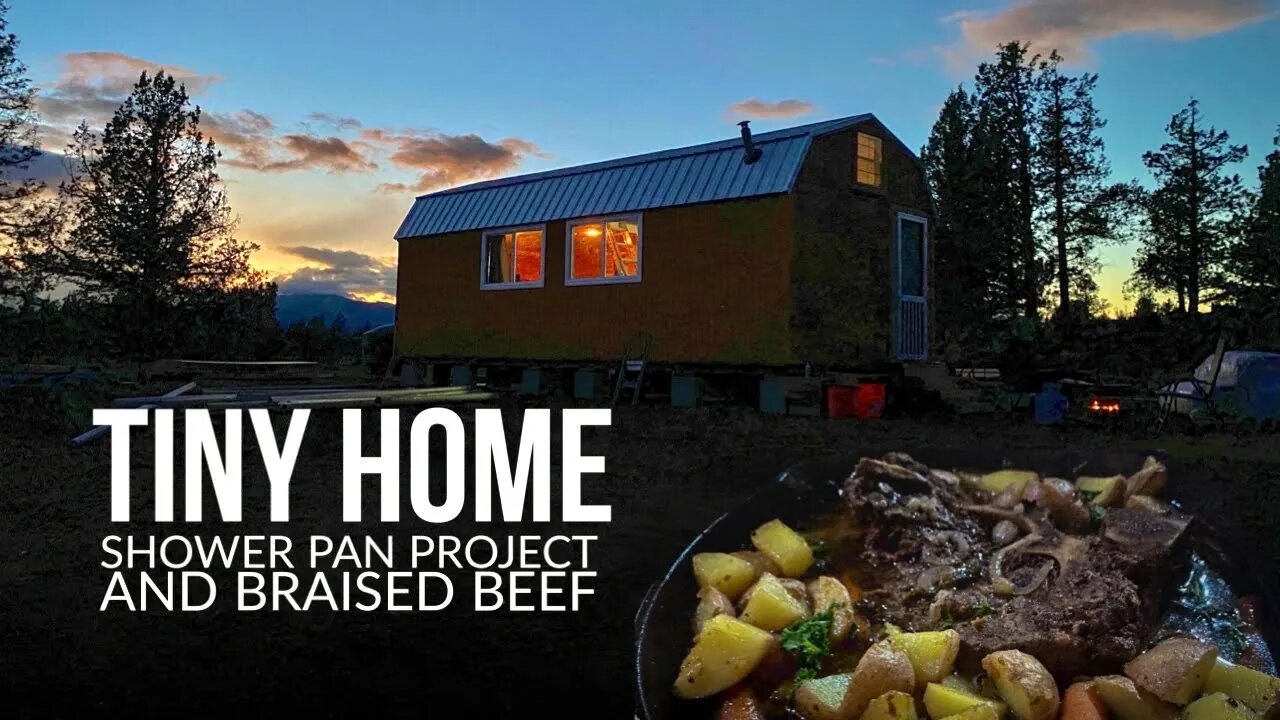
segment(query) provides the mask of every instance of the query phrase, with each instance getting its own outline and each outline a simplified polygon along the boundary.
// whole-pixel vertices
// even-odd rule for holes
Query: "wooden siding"
[[[789,265],[793,252],[794,199],[789,195],[653,210],[643,212],[642,279],[638,284],[565,286],[565,222],[547,222],[544,287],[514,290],[480,290],[480,231],[405,239],[399,242],[396,349],[405,357],[461,357],[586,360],[617,358],[630,337],[643,332],[653,336],[653,358],[664,361],[784,364],[792,360],[789,339]]]
[[[896,213],[902,211],[930,218],[928,194],[921,170],[909,155],[880,129],[871,124],[815,138],[795,187],[796,248],[792,263],[792,311],[790,322],[796,360],[823,365],[867,365],[894,360],[892,331],[896,253],[894,238]],[[863,132],[883,138],[882,189],[870,189],[855,183],[856,133]]]

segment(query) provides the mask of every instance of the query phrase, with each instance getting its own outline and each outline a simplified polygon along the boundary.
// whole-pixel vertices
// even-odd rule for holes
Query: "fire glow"
[[[1112,399],[1094,397],[1090,399],[1088,407],[1090,413],[1106,415],[1116,415],[1122,410],[1119,401]]]

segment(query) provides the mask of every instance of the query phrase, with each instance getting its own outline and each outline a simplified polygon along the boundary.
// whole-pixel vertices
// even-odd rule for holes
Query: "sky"
[[[181,78],[204,114],[203,126],[224,151],[221,168],[241,237],[261,246],[254,263],[279,279],[282,292],[325,291],[367,299],[393,298],[396,229],[416,194],[463,183],[733,137],[742,118],[757,131],[871,111],[911,148],[924,144],[944,97],[1004,40],[1019,39],[1039,50],[1059,49],[1073,69],[1099,73],[1095,103],[1108,124],[1103,133],[1115,180],[1149,180],[1140,155],[1160,145],[1169,117],[1194,96],[1209,122],[1250,147],[1250,158],[1235,169],[1252,185],[1280,124],[1280,82],[1276,60],[1280,36],[1280,0],[916,0],[797,2],[583,1],[292,1],[10,0],[9,24],[38,92],[46,148],[62,149],[68,131],[83,119],[100,129],[141,70],[160,67]],[[1102,295],[1116,309],[1128,305],[1120,290],[1131,269],[1128,247],[1103,248]]]

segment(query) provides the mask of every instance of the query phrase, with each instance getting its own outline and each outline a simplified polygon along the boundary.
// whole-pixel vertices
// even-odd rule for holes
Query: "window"
[[[923,297],[925,293],[925,225],[920,220],[899,216],[899,239],[900,295],[914,297]]]
[[[641,225],[639,216],[628,216],[577,221],[568,223],[566,284],[592,284],[639,281],[641,266]]]
[[[860,184],[876,187],[880,187],[881,183],[882,153],[882,144],[880,138],[858,132],[857,140],[856,180]]]
[[[544,257],[544,230],[540,228],[518,228],[485,232],[482,237],[481,287],[487,289],[505,289],[543,286]]]

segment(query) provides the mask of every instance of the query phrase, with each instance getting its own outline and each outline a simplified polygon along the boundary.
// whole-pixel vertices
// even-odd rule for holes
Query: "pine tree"
[[[976,211],[981,203],[976,195],[977,181],[973,164],[974,99],[960,87],[950,93],[941,110],[927,143],[921,152],[937,213],[934,223],[934,284],[940,327],[978,332],[991,318],[989,291],[992,282],[986,244],[986,219]]]
[[[27,69],[17,56],[19,42],[16,36],[9,32],[6,18],[8,6],[0,1],[0,298],[20,292],[24,267],[19,254],[20,237],[25,233],[33,217],[29,201],[44,185],[23,176],[29,164],[38,154],[35,139],[34,91],[27,76]]]
[[[997,315],[1009,316],[1019,313],[1029,318],[1038,317],[1044,271],[1033,225],[1036,191],[1033,177],[1035,104],[1035,70],[1039,56],[1028,57],[1027,46],[1014,42],[1000,46],[995,61],[980,64],[975,81],[976,120],[973,135],[973,164],[980,207],[973,208],[990,220],[989,261],[993,268],[992,301]]]
[[[1196,99],[1172,117],[1166,129],[1170,139],[1158,150],[1144,153],[1143,160],[1159,183],[1154,209],[1161,230],[1148,238],[1157,246],[1143,248],[1136,259],[1135,269],[1154,289],[1179,290],[1185,297],[1186,310],[1192,314],[1199,313],[1200,304],[1223,285],[1227,249],[1233,232],[1237,231],[1247,195],[1238,174],[1227,174],[1227,166],[1241,161],[1248,155],[1246,146],[1229,144],[1229,133],[1205,126]],[[1158,260],[1154,266],[1144,265],[1144,260]]]
[[[1259,167],[1259,188],[1243,237],[1232,250],[1230,261],[1230,272],[1233,289],[1232,293],[1238,303],[1256,308],[1261,306],[1280,307],[1280,129],[1278,127],[1274,150],[1267,155],[1264,165]]]
[[[1071,311],[1073,294],[1083,308],[1096,301],[1096,284],[1093,277],[1099,266],[1093,250],[1097,242],[1111,237],[1115,223],[1114,212],[1122,190],[1103,186],[1109,170],[1100,133],[1105,124],[1094,106],[1092,96],[1098,78],[1097,74],[1067,75],[1060,70],[1062,59],[1055,51],[1041,64],[1037,77],[1038,104],[1035,182],[1042,192],[1037,214],[1044,233],[1051,239],[1053,271],[1057,285],[1059,315]]]
[[[150,77],[144,72],[100,137],[83,124],[75,134],[72,150],[78,173],[59,190],[63,201],[70,210],[69,228],[48,238],[38,257],[43,267],[58,277],[71,282],[83,298],[112,303],[122,311],[120,331],[127,354],[149,357],[172,349],[176,338],[186,336],[186,326],[197,321],[231,289],[259,285],[261,277],[249,267],[249,255],[257,247],[234,238],[234,223],[217,170],[218,150],[199,130],[200,110],[191,106],[185,89],[162,71]]]

